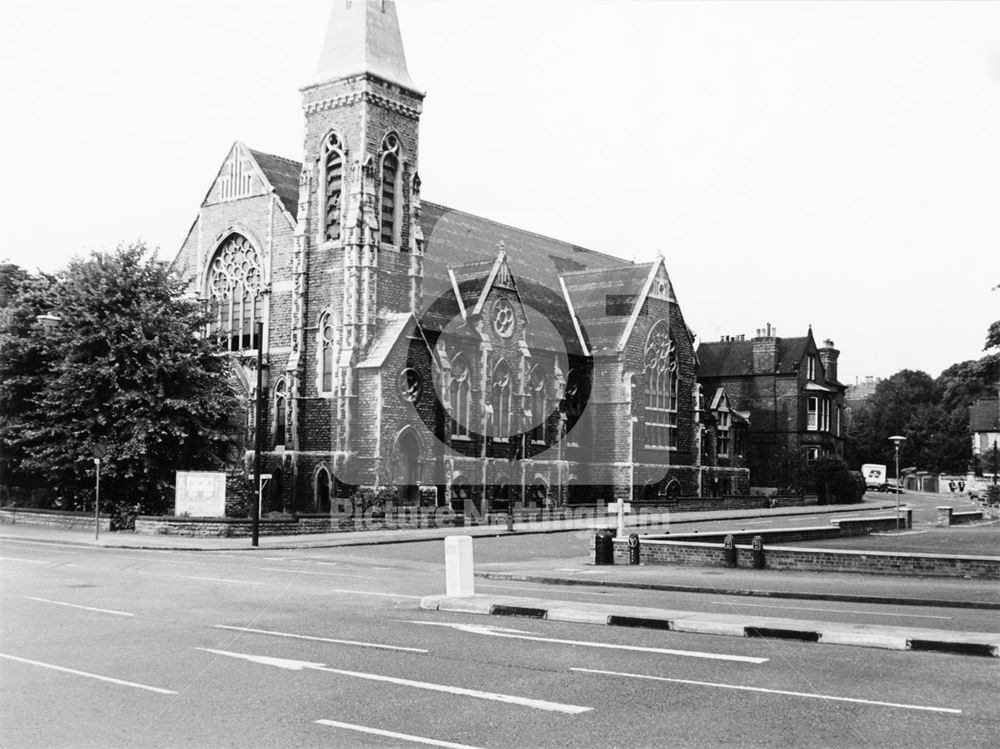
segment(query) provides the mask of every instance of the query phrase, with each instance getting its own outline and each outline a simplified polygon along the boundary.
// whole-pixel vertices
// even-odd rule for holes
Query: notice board
[[[175,516],[196,517],[225,517],[226,480],[225,472],[216,472],[177,471],[175,487]]]

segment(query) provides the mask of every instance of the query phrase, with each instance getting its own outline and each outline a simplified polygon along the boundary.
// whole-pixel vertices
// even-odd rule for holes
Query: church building
[[[697,383],[694,335],[685,321],[663,259],[637,264],[424,200],[419,170],[419,125],[424,94],[408,73],[394,2],[390,0],[335,0],[314,80],[301,89],[305,131],[301,163],[234,143],[210,187],[174,263],[210,311],[209,331],[229,354],[246,396],[249,434],[253,429],[258,348],[266,367],[263,470],[272,476],[265,510],[335,513],[359,490],[387,493],[396,505],[453,506],[471,513],[525,505],[552,507],[606,500],[708,495],[710,486],[746,494],[749,471],[733,446],[744,422],[729,418],[728,401],[715,391],[702,397]]]

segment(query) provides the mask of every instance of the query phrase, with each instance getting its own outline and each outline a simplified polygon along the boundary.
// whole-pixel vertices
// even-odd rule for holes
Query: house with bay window
[[[744,335],[726,336],[720,341],[701,343],[698,347],[698,380],[706,394],[722,388],[734,408],[748,414],[748,459],[753,489],[762,491],[782,488],[783,469],[790,459],[814,460],[823,456],[843,456],[844,436],[844,395],[847,387],[837,380],[838,351],[831,340],[825,340],[818,347],[810,327],[805,337],[781,338],[769,323],[748,340]]]

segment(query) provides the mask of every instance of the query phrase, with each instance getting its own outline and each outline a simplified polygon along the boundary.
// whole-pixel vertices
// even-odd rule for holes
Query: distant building
[[[850,425],[853,412],[857,409],[863,407],[875,392],[879,384],[883,381],[882,378],[869,375],[862,380],[856,379],[855,384],[847,386],[845,394],[845,423]]]
[[[1000,398],[978,400],[969,407],[969,428],[972,435],[972,445],[973,459],[983,471],[992,474],[996,469],[993,462],[1000,448]]]
[[[783,479],[782,464],[787,458],[813,460],[822,456],[843,456],[843,427],[845,386],[837,380],[838,351],[831,340],[825,340],[822,347],[816,346],[811,328],[805,337],[779,338],[769,323],[750,341],[743,336],[727,336],[720,341],[700,344],[697,350],[699,363],[698,380],[706,394],[723,387],[732,407],[748,414],[749,451],[748,457],[752,487],[759,489],[782,488]]]

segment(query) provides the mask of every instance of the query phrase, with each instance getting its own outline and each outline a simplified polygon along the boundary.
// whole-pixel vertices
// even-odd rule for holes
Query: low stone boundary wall
[[[385,515],[372,513],[361,518],[317,516],[302,516],[292,519],[272,519],[262,518],[259,522],[259,536],[316,534],[363,530],[385,530],[447,527],[461,524],[462,518],[448,508],[401,508]],[[147,535],[170,535],[194,537],[248,537],[252,535],[252,520],[244,518],[199,518],[148,516],[137,516],[135,523],[135,533]]]
[[[54,527],[75,530],[94,530],[94,512],[85,512],[15,508],[0,508],[0,524],[16,524],[37,526]],[[101,531],[110,531],[110,516],[102,515],[99,518],[99,526]]]
[[[976,522],[983,520],[983,512],[978,510],[976,511],[967,511],[955,512],[952,506],[937,506],[938,521],[938,525],[944,527],[949,527],[953,525]]]
[[[1000,580],[1000,557],[960,555],[944,555],[787,547],[769,547],[764,544],[765,569],[782,570],[844,572],[907,576],[962,577]],[[655,565],[689,565],[711,567],[727,567],[722,546],[710,543],[643,539],[640,543],[640,563]],[[614,544],[615,564],[628,564],[629,552],[626,540],[615,539]],[[752,547],[737,543],[737,567],[751,568]]]
[[[814,495],[770,497],[754,495],[713,498],[682,497],[675,500],[632,500],[633,512],[640,510],[660,512],[661,511],[682,512],[728,510],[746,510],[776,508],[810,506],[818,504],[818,497]]]

